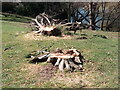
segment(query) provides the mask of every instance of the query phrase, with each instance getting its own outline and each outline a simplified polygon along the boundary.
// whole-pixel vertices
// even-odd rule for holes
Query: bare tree
[[[103,30],[104,23],[105,13],[106,3],[104,2],[102,2],[102,7],[101,5],[102,9],[102,19],[101,26],[101,30]]]
[[[115,5],[113,5],[111,10],[107,13],[108,15],[106,25],[106,31],[111,31],[110,28],[118,27],[119,25],[116,23],[119,23],[120,13],[120,1],[119,3],[115,3]],[[109,8],[111,8],[110,6]],[[115,25],[117,24],[117,26]],[[118,28],[118,29],[119,29],[120,28]]]

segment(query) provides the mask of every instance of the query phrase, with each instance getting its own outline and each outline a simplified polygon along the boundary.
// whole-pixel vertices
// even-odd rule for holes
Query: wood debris
[[[82,27],[81,22],[72,22],[74,23],[68,22],[68,20],[67,19],[63,20],[60,22],[59,21],[61,20],[57,19],[53,19],[52,16],[50,16],[44,13],[37,15],[35,19],[32,19],[32,23],[31,21],[30,26],[31,26],[33,31],[35,31],[35,32],[43,35],[54,36],[61,36],[62,34],[61,30],[58,29],[57,26],[63,27],[64,26],[70,26],[65,29],[69,31],[74,31],[74,35],[78,29],[79,30],[83,29],[83,25]]]
[[[30,63],[42,62],[46,62],[51,63],[55,66],[58,66],[60,71],[64,71],[64,69],[66,69],[72,71],[76,69],[83,70],[83,59],[84,59],[80,52],[76,49],[72,49],[66,50],[59,49],[57,48],[56,50],[51,52],[47,52],[43,51],[43,53],[42,51],[43,55],[38,56],[40,55],[33,57],[35,56],[31,56],[32,58],[32,60],[30,60]]]
[[[44,35],[49,35],[50,36],[51,35],[56,36],[60,36],[61,35],[61,31],[60,30],[56,28],[55,24],[57,20],[56,20],[44,13],[37,15],[35,19],[32,19],[32,21],[30,25],[31,25],[32,29],[32,30],[36,30],[36,34],[37,33]]]

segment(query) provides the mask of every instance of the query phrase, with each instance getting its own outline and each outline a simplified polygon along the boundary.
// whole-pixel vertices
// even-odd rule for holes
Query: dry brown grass
[[[50,36],[45,36],[37,34],[35,32],[31,32],[24,35],[25,40],[53,40],[66,39],[72,39],[72,36],[68,35],[62,36],[63,37]]]
[[[88,67],[86,70],[86,67],[84,72],[67,72],[63,71],[65,72],[60,72],[57,67],[52,66],[54,65],[49,64],[45,65],[35,64],[25,64],[22,70],[25,71],[29,72],[28,73],[26,77],[26,80],[31,79],[35,80],[35,82],[36,80],[35,85],[38,85],[40,87],[45,87],[43,86],[50,82],[51,85],[52,83],[53,87],[62,87],[63,84],[66,87],[74,87],[76,86],[79,87],[77,86],[82,87],[88,87],[86,88],[92,87],[93,84],[94,86],[95,78],[95,74],[94,76],[95,70],[95,64],[91,62],[87,62],[85,63],[90,65],[90,66],[89,70]]]

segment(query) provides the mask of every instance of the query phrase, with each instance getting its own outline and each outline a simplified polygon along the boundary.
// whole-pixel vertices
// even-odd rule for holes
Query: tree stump
[[[60,50],[62,49],[57,49],[56,51],[50,52],[44,55],[35,57],[29,62],[33,62],[38,60],[39,62],[42,61],[40,62],[45,61],[47,61],[45,62],[51,63],[55,66],[58,66],[60,71],[64,71],[64,69],[66,69],[72,71],[75,69],[77,69],[82,70],[83,68],[83,59],[84,59],[80,52],[78,50],[74,49],[70,49],[66,51]]]

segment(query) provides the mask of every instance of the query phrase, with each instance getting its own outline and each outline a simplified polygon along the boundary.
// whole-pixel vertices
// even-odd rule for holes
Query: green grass
[[[17,22],[21,22],[26,23],[30,22],[32,18],[28,17],[23,16],[25,17],[18,15],[7,13],[2,13],[4,12],[1,13],[0,11],[0,17],[3,17],[1,18],[0,19],[1,20],[2,18],[2,20],[6,21]]]
[[[3,67],[2,77],[3,87],[6,88],[10,87],[15,88],[19,88],[23,87],[24,88],[28,88],[32,87],[37,88],[44,87],[42,88],[48,87],[46,88],[53,87],[82,87],[82,84],[85,83],[85,86],[83,85],[85,87],[92,87],[109,88],[114,87],[114,88],[118,87],[118,39],[117,37],[118,33],[116,32],[107,32],[99,31],[83,30],[82,32],[78,31],[76,35],[72,36],[72,40],[70,39],[66,40],[62,39],[54,40],[53,39],[49,40],[31,40],[23,38],[25,34],[31,30],[28,24],[24,23],[17,22],[3,21],[2,22],[2,52],[3,58],[2,63]],[[63,79],[61,82],[60,77],[61,79],[60,74],[62,74],[62,72],[56,72],[56,77],[53,78],[52,77],[50,81],[43,82],[45,83],[39,85],[40,81],[39,82],[36,78],[35,80],[36,74],[35,75],[29,74],[31,71],[27,69],[28,67],[26,66],[33,65],[28,63],[29,58],[25,58],[25,56],[35,50],[40,50],[43,46],[48,46],[53,43],[54,43],[53,47],[50,48],[50,50],[54,50],[56,48],[63,48],[67,49],[69,47],[73,47],[81,51],[83,56],[86,57],[84,58],[93,62],[93,66],[91,63],[86,63],[84,64],[85,72],[79,72],[67,73],[69,72],[64,73]],[[85,33],[87,34],[89,39],[83,40],[76,40],[76,38],[81,36],[81,33]],[[90,38],[96,34],[104,35],[108,37],[108,39],[104,39],[99,37]],[[45,63],[41,63],[43,64],[38,64],[38,66],[43,66],[47,64]],[[70,78],[74,81],[70,81],[66,78]],[[5,48],[9,48],[8,50],[4,51]],[[65,47],[65,43],[66,45],[68,47]],[[82,78],[82,83],[81,81]]]

